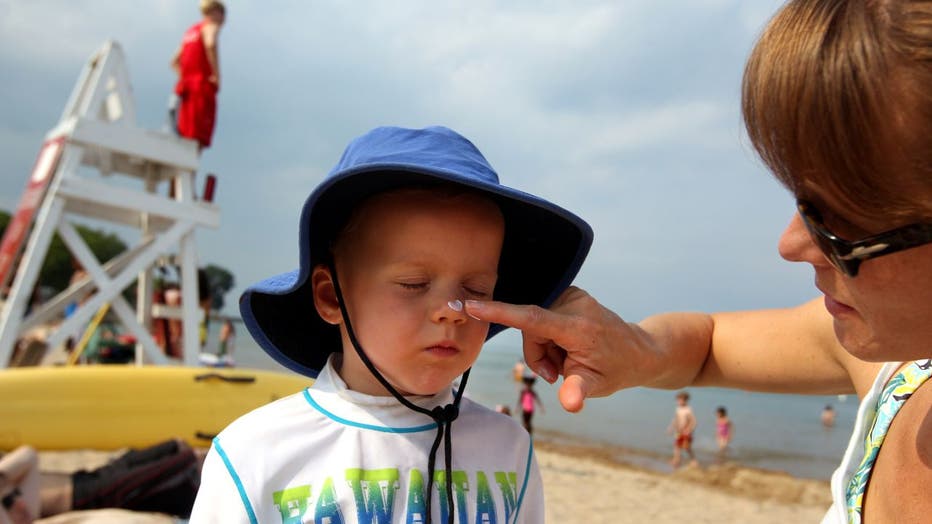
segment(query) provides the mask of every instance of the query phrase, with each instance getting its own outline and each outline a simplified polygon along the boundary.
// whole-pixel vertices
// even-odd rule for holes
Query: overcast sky
[[[589,220],[596,234],[593,249],[576,282],[630,321],[664,310],[714,310],[790,306],[815,296],[810,267],[781,261],[775,245],[793,210],[792,197],[768,175],[749,146],[740,119],[740,79],[745,59],[757,34],[779,3],[772,0],[454,1],[228,1],[228,20],[220,35],[222,86],[214,145],[203,154],[198,186],[205,171],[220,175],[216,200],[222,210],[222,227],[198,232],[199,259],[232,269],[238,282],[228,304],[250,283],[297,266],[297,220],[303,200],[337,160],[348,140],[378,125],[422,126],[443,124],[463,133],[480,148],[508,185],[548,198]],[[165,105],[175,80],[168,64],[184,30],[199,18],[196,1],[54,0],[0,1],[0,209],[13,210],[45,135],[55,124],[87,58],[110,37],[120,42],[128,60],[140,126],[157,129],[163,125]]]

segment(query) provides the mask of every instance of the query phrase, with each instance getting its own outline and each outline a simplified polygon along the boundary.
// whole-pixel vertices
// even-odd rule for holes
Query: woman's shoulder
[[[914,450],[922,468],[928,471],[932,476],[932,380],[927,379],[909,395],[908,399],[902,406],[896,417],[896,424],[891,424],[891,430],[902,434],[894,442],[900,443]]]
[[[886,435],[872,472],[865,505],[865,512],[880,516],[893,515],[910,522],[910,516],[927,515],[932,512],[932,501],[925,487],[932,484],[932,380],[927,380],[913,392],[899,410]],[[889,493],[897,493],[896,497],[889,497]]]

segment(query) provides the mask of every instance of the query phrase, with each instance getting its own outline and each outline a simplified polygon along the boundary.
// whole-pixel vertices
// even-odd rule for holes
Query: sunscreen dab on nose
[[[457,298],[456,300],[452,300],[447,302],[448,307],[454,311],[458,312],[462,312],[464,307],[463,302]]]

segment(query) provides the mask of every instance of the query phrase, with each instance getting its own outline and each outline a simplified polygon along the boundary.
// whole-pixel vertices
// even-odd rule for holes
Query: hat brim
[[[354,205],[368,197],[391,189],[434,182],[445,182],[465,186],[485,195],[499,205],[505,220],[505,237],[499,265],[498,283],[493,296],[495,300],[517,304],[531,304],[547,307],[568,287],[578,272],[591,246],[593,234],[589,225],[571,212],[540,198],[509,187],[461,176],[455,172],[442,169],[425,169],[403,164],[380,163],[359,166],[327,178],[309,197],[302,212],[300,231],[301,266],[298,270],[265,280],[246,290],[240,300],[240,308],[245,324],[260,346],[275,360],[295,372],[313,377],[323,368],[330,353],[341,350],[339,327],[324,322],[316,312],[308,279],[313,267],[325,261],[329,251],[329,237],[336,228],[342,227]],[[502,331],[506,326],[492,324],[487,339]]]

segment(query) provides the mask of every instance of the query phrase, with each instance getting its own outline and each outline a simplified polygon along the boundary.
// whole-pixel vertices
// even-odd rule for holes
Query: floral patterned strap
[[[865,439],[864,457],[848,484],[846,492],[848,523],[860,524],[862,513],[863,499],[873,466],[891,423],[903,404],[932,374],[932,360],[923,360],[911,363],[893,377],[889,381],[881,393],[874,409],[872,426]]]

